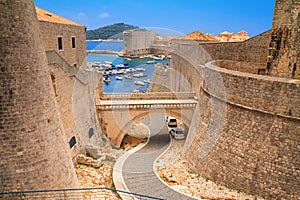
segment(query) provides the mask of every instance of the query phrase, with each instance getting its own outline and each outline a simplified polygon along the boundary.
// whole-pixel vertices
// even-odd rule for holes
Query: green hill
[[[117,24],[110,25],[93,30],[90,30],[86,32],[86,39],[88,40],[107,39],[123,39],[123,31],[133,29],[137,29],[140,27],[136,26],[130,25],[123,23],[115,23]]]

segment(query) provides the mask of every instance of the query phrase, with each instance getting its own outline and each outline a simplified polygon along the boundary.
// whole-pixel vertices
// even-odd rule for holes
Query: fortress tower
[[[26,189],[49,189],[78,187],[74,169],[69,152],[67,149],[69,144],[65,139],[54,95],[42,40],[40,38],[38,23],[33,0],[19,1],[21,0],[0,0],[1,9],[0,22],[0,43],[1,45],[0,52],[0,155],[1,159],[0,164],[0,187],[1,191],[8,191]]]
[[[268,73],[272,76],[296,79],[300,79],[300,40],[300,0],[276,0],[273,22],[273,28],[271,39],[268,61],[267,68],[269,72]]]

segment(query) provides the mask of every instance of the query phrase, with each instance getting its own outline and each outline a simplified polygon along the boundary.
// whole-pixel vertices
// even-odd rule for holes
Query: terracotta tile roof
[[[78,26],[84,26],[82,25],[67,19],[59,16],[53,13],[47,11],[40,8],[36,7],[36,11],[38,20],[41,21],[56,23],[69,25]]]

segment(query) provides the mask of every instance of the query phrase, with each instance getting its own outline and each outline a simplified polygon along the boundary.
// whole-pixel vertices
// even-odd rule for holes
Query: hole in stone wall
[[[94,129],[92,128],[90,128],[88,132],[89,138],[91,138],[94,134]]]
[[[9,91],[9,98],[12,99],[13,97],[13,92],[11,88]]]
[[[51,78],[53,87],[54,88],[55,96],[57,96],[56,84],[55,75],[54,73],[50,73]]]
[[[261,75],[266,75],[266,69],[258,69],[258,74]]]
[[[76,143],[76,139],[74,135],[70,140],[69,143],[71,149]]]
[[[297,66],[297,62],[296,64],[295,62],[292,70],[292,78],[295,78],[296,70]]]

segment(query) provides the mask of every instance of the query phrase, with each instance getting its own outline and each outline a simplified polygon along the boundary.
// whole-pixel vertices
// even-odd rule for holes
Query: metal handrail
[[[77,191],[81,191],[100,190],[107,190],[115,192],[127,194],[141,198],[153,199],[158,200],[164,200],[166,199],[151,196],[135,193],[119,190],[112,188],[101,187],[97,188],[72,188],[62,189],[44,190],[27,190],[15,191],[11,192],[5,191],[0,192],[0,195],[18,195],[22,196],[22,194],[26,194],[41,193],[52,193],[58,192]],[[22,200],[22,197],[21,198]]]

